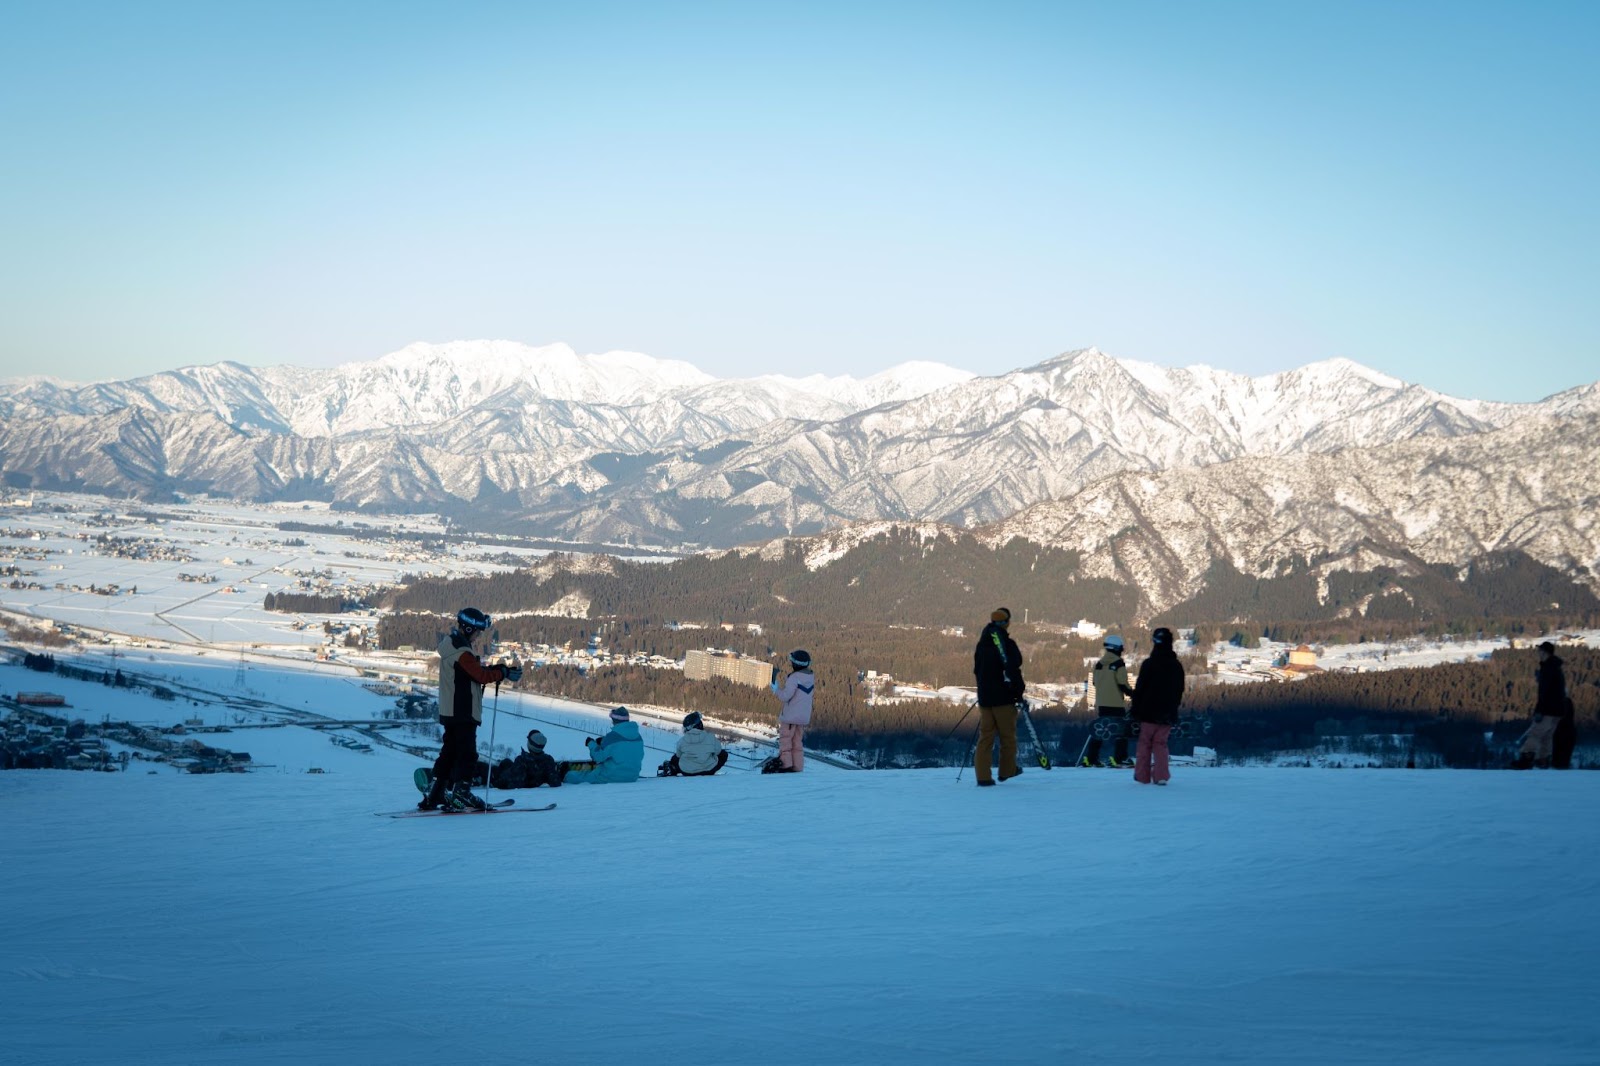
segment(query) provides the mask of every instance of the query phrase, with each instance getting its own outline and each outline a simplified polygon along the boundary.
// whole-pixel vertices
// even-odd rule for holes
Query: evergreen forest
[[[868,703],[868,671],[930,686],[971,685],[973,645],[993,606],[1010,606],[1027,678],[1050,695],[1033,709],[1042,740],[1053,759],[1074,759],[1089,729],[1082,684],[1100,643],[1077,636],[1070,627],[1083,617],[1125,632],[1132,666],[1148,651],[1148,625],[1192,626],[1196,641],[1391,642],[1414,636],[1519,636],[1600,623],[1600,603],[1588,590],[1518,554],[1492,555],[1463,570],[1421,566],[1403,577],[1393,570],[1327,574],[1323,591],[1308,566],[1262,582],[1220,565],[1209,576],[1206,593],[1135,629],[1139,597],[1126,584],[1081,578],[1076,554],[1015,539],[996,549],[960,531],[893,525],[822,567],[808,565],[803,543],[787,541],[780,551],[729,551],[658,562],[556,553],[513,573],[477,578],[410,577],[382,596],[381,646],[435,647],[459,607],[469,603],[494,615],[497,641],[577,647],[593,642],[610,652],[616,665],[587,672],[556,664],[527,672],[523,687],[600,704],[635,703],[699,710],[718,717],[770,723],[776,710],[768,691],[723,681],[689,682],[679,672],[624,662],[630,656],[681,659],[689,649],[716,647],[782,664],[788,651],[802,646],[813,654],[818,683],[810,745],[853,752],[867,765],[953,765],[967,757],[974,720],[962,705],[930,698]],[[1533,694],[1533,651],[1506,649],[1481,662],[1357,674],[1325,673],[1284,684],[1214,685],[1199,655],[1185,663],[1191,680],[1184,711],[1209,719],[1208,744],[1234,759],[1309,749],[1333,736],[1439,766],[1492,766],[1526,725]],[[1570,647],[1564,653],[1581,731],[1593,738],[1600,713],[1596,653]]]

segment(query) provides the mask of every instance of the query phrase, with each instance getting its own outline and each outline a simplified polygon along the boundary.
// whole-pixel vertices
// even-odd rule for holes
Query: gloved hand
[[[504,679],[514,683],[519,681],[523,675],[522,669],[517,666],[504,667]]]
[[[779,686],[776,681],[771,682],[769,687],[774,694],[777,694],[779,691]]]

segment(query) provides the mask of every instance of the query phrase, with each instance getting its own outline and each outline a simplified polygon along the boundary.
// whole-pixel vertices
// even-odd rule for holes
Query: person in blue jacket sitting
[[[590,754],[590,762],[562,762],[563,783],[599,783],[630,782],[639,779],[643,761],[644,745],[638,726],[630,720],[626,707],[617,707],[610,712],[611,730],[601,738],[591,738],[586,741]]]

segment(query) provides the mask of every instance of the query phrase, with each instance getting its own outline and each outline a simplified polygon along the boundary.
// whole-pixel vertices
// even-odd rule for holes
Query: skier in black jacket
[[[1173,649],[1173,635],[1170,629],[1161,626],[1152,632],[1152,651],[1141,667],[1134,690],[1130,712],[1132,718],[1141,724],[1135,762],[1135,781],[1165,786],[1169,779],[1168,736],[1179,719],[1179,710],[1185,686],[1185,673]]]
[[[1017,762],[1017,705],[1025,691],[1021,653],[1008,631],[1011,612],[1002,606],[991,613],[991,622],[984,628],[975,650],[974,667],[980,716],[980,723],[975,755],[975,772],[978,786],[992,786],[996,783],[991,774],[991,748],[997,736],[1000,744],[999,780],[1004,781],[1023,773]]]

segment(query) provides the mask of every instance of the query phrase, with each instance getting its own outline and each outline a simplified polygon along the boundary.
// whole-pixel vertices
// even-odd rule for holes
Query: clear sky
[[[997,373],[1082,346],[1167,365],[1203,364],[1260,374],[1340,355],[1459,396],[1528,400],[1600,377],[1600,3],[1455,2],[780,3],[8,2],[0,13],[0,378],[40,372],[87,381],[223,360],[320,366],[373,358],[417,340],[500,338],[684,359],[713,374],[874,372],[913,358]]]

